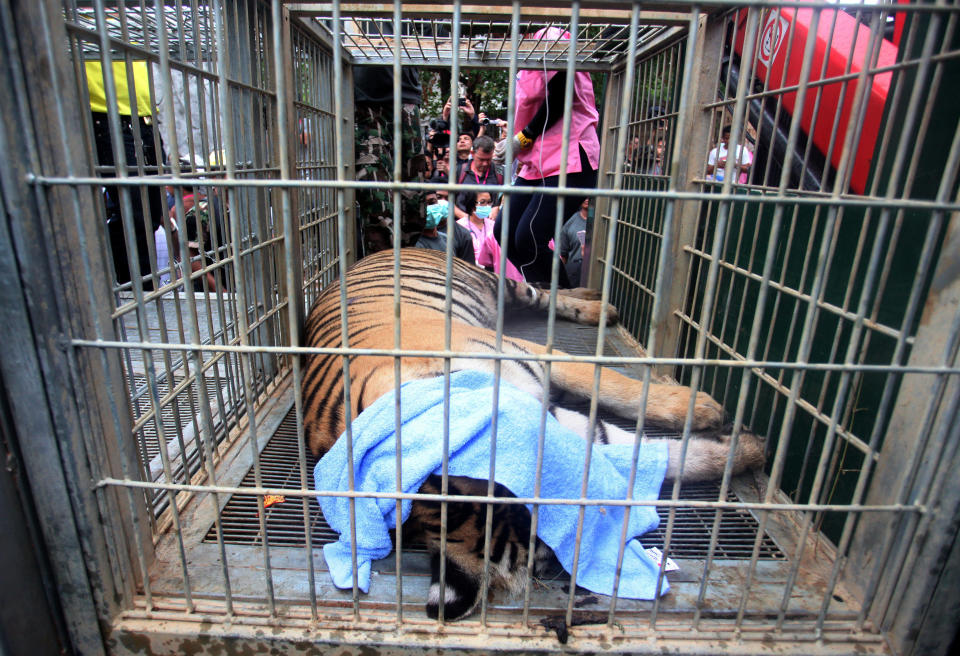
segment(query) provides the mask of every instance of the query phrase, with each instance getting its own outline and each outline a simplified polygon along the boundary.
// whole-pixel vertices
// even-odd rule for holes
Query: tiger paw
[[[725,411],[723,407],[708,394],[702,392],[698,392],[696,397],[692,427],[695,430],[704,430],[717,429],[724,423],[725,417]]]

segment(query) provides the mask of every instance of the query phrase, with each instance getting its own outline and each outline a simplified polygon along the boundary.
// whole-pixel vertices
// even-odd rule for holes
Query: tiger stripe
[[[498,353],[496,335],[498,276],[454,258],[450,282],[450,309],[447,313],[447,265],[445,253],[424,249],[401,249],[399,262],[401,351],[438,351],[449,324],[453,353]],[[435,618],[442,598],[447,621],[470,614],[479,603],[483,575],[487,504],[456,502],[457,495],[485,496],[488,481],[450,476],[446,537],[446,591],[439,590],[440,502],[415,501],[412,506],[410,530],[423,532],[432,555],[432,581],[427,602],[427,614]],[[339,348],[343,345],[342,311],[347,310],[347,347],[366,349],[391,349],[395,347],[394,252],[385,250],[357,262],[345,275],[346,308],[341,306],[341,284],[330,285],[317,297],[304,326],[305,343],[310,347]],[[351,418],[396,386],[395,356],[375,355],[308,354],[304,356],[302,391],[305,430],[310,448],[317,456],[325,453],[345,430],[344,356],[349,364],[351,383]],[[638,400],[648,392],[645,424],[681,429],[691,402],[691,389],[674,385],[644,385],[610,369],[602,369],[598,401],[604,409],[629,419],[637,419]],[[489,556],[491,585],[516,593],[526,585],[531,516],[524,505],[492,504],[493,520]],[[544,354],[543,345],[504,336],[501,341],[501,379],[541,399],[548,369],[543,362],[510,356]],[[588,400],[594,392],[594,364],[556,361],[550,368],[550,397]],[[715,439],[689,441],[688,456],[695,466],[685,469],[673,454],[667,471],[684,471],[684,477],[722,475],[726,461],[726,448]],[[556,316],[596,326],[603,315],[597,294],[588,290],[573,290],[557,295]],[[599,421],[590,435],[587,418],[573,411],[549,408],[554,417],[583,438],[603,443],[633,441],[633,435]],[[550,295],[525,283],[506,279],[504,301],[507,311],[518,309],[547,311]],[[439,375],[445,367],[443,357],[400,356],[400,382]],[[714,430],[722,423],[723,409],[707,395],[698,394],[692,428]],[[462,369],[494,370],[494,359],[455,355],[450,361],[451,372]],[[741,447],[748,444],[735,469],[762,464],[762,447],[740,435]],[[552,553],[537,537],[534,562],[539,566]],[[430,476],[420,491],[440,494],[440,476]],[[496,496],[512,496],[507,489],[495,484]],[[608,307],[607,321],[616,322],[616,310]]]

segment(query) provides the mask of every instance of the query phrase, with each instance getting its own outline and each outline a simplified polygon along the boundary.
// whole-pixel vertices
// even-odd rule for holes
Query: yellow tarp
[[[147,63],[142,60],[130,63],[133,70],[137,115],[141,117],[150,116],[151,112],[151,102]],[[86,61],[85,66],[92,111],[107,113],[106,93],[100,61]],[[130,104],[130,94],[127,78],[126,61],[113,61],[113,71],[116,87],[119,114],[124,115],[132,115]]]

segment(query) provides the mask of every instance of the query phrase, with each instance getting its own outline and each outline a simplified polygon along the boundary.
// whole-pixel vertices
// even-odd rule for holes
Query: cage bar
[[[435,647],[456,651],[716,651],[726,653],[946,653],[956,636],[957,490],[960,315],[957,310],[960,123],[950,95],[958,76],[960,10],[955,3],[835,3],[817,0],[640,3],[631,1],[402,3],[167,0],[143,3],[73,0],[16,3],[0,0],[3,49],[0,142],[4,292],[4,441],[26,474],[39,529],[33,539],[57,585],[65,651],[127,653],[135,636],[157,651],[183,650],[201,635],[211,650],[231,646],[378,648],[391,654]],[[504,194],[501,268],[511,256],[512,205],[537,192],[557,200],[553,239],[560,244],[565,198],[591,197],[581,282],[618,309],[618,325],[586,328],[556,316],[564,263],[554,250],[546,317],[509,313],[507,283],[500,277],[491,351],[453,352],[454,280],[445,280],[444,331],[407,350],[399,263],[405,200],[438,188],[420,175],[406,180],[401,76],[412,68],[421,79],[420,130],[471,75],[504,92],[493,111],[516,133],[516,77],[521,69],[565,75],[559,184],[545,189],[510,184],[516,147],[506,139],[503,185],[441,184],[449,193],[488,190]],[[634,436],[631,489],[642,437],[670,437],[682,461],[695,437],[693,396],[682,429],[664,433],[600,410],[600,366],[614,368],[645,384],[636,406],[647,409],[650,385],[678,383],[713,396],[727,412],[732,448],[750,431],[767,437],[765,469],[734,477],[732,455],[716,482],[664,484],[657,500],[587,498],[591,450],[567,501],[544,497],[540,462],[532,497],[499,496],[494,473],[515,465],[493,449],[479,494],[449,494],[450,376],[467,361],[494,361],[493,433],[498,434],[505,360],[547,371],[570,362],[594,364],[593,398],[562,401],[584,416],[590,434],[603,420]],[[345,498],[379,498],[399,511],[406,500],[440,502],[439,597],[450,589],[447,530],[460,502],[479,503],[484,571],[476,613],[459,620],[426,617],[433,552],[410,525],[396,528],[392,556],[374,563],[369,593],[359,589],[356,518],[351,504],[352,584],[341,590],[332,583],[322,548],[338,538],[322,516],[305,418],[303,356],[334,354],[347,391],[364,357],[388,356],[397,389],[414,358],[441,358],[447,383],[440,495],[357,492],[352,477]],[[577,586],[585,511],[598,507],[629,513],[654,506],[662,522],[639,543],[662,550],[651,601],[592,593]],[[393,340],[371,348],[348,329],[347,272],[367,254],[364,199],[383,196],[393,237]],[[393,76],[383,124],[387,181],[357,175],[369,162],[357,145],[355,74],[379,69]],[[568,185],[576,74],[589,74],[596,93],[601,151],[594,189]],[[497,587],[495,514],[507,506],[530,511],[525,586],[513,596]],[[534,574],[542,507],[579,507],[573,575],[556,563]],[[322,290],[339,287],[341,348],[308,344],[304,319]],[[546,353],[513,357],[503,352],[512,338],[542,343]],[[397,480],[404,446],[399,395],[395,407]],[[543,452],[550,402],[533,418]],[[624,519],[616,570],[620,582],[628,534]],[[344,441],[355,444],[349,408]]]

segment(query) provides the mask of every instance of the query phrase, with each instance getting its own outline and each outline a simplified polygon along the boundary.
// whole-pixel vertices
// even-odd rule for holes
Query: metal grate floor
[[[200,413],[200,398],[195,384],[190,384],[176,399],[165,404],[161,409],[161,418],[164,429],[164,433],[168,440],[176,439],[177,427],[185,425]],[[131,400],[135,419],[152,412],[152,402],[148,395],[146,376],[138,373],[133,375],[133,383],[132,387],[135,391]],[[159,456],[159,445],[158,432],[155,418],[151,418],[138,430],[138,438],[148,460]],[[224,389],[228,384],[226,378],[221,375],[219,381],[211,375],[205,378],[208,398],[215,402],[222,398],[227,405],[230,399],[224,399]],[[170,386],[166,380],[157,380],[157,391],[161,398],[167,395]],[[218,440],[224,432],[220,415],[216,412],[214,417]],[[179,385],[182,381],[182,377],[174,377],[174,386]],[[231,406],[227,414],[234,415],[235,409]],[[241,397],[238,404],[244,403]]]
[[[160,418],[168,444],[178,446],[184,427],[189,427],[191,436],[195,433],[195,423],[200,417],[200,398],[196,384],[192,383],[179,393],[176,398],[167,402],[161,407]],[[218,443],[227,436],[229,427],[243,411],[243,399],[238,405],[232,405],[226,395],[229,391],[227,379],[223,376],[217,377],[218,369],[211,375],[204,378],[208,397],[214,405],[212,409],[215,438]],[[160,444],[156,417],[151,416],[135,433],[141,465],[153,481],[160,481],[164,474],[157,468],[160,457]],[[171,460],[173,481],[186,483],[201,468],[201,455],[191,437],[187,437],[186,463],[180,449],[176,448]],[[135,418],[152,413],[152,402],[149,396],[146,375],[134,372],[131,383],[128,377],[128,389],[132,390],[131,407]],[[154,490],[150,497],[155,517],[160,515],[167,506],[169,496],[161,490]],[[157,380],[157,392],[162,399],[168,394],[170,386],[166,379]],[[182,377],[174,377],[174,387],[182,383]],[[226,424],[220,410],[222,406],[226,411]],[[235,387],[231,380],[230,387]]]
[[[708,553],[716,512],[708,508],[679,508],[675,514],[669,554],[673,558],[705,559]],[[750,560],[759,526],[749,511],[742,509],[724,509],[721,513],[718,535],[713,557],[717,559]],[[682,486],[679,497],[683,500],[715,501],[719,498],[720,488],[719,482],[709,482]],[[657,529],[644,535],[642,541],[645,547],[657,547],[662,549],[666,534],[668,509],[658,508],[660,523]],[[758,558],[764,560],[785,560],[786,556],[769,536],[764,534],[759,543]],[[671,498],[672,485],[664,485],[659,496],[663,500]],[[725,500],[734,502],[739,500],[729,489]]]
[[[300,488],[299,448],[297,442],[295,415],[291,409],[261,453],[260,464],[260,473],[263,486]],[[231,497],[221,513],[221,524],[225,543],[241,545],[259,545],[264,542],[258,519],[258,505],[256,496],[235,494]],[[303,504],[298,498],[273,505],[265,510],[268,542],[270,546],[303,547],[305,543]],[[337,540],[337,534],[327,525],[317,503],[311,502],[308,506],[313,546],[318,546]],[[312,490],[312,473],[317,460],[307,449],[306,454],[307,477]],[[242,480],[240,486],[256,486],[255,472],[252,466]],[[217,542],[216,530],[213,525],[204,538],[204,542]]]
[[[295,417],[291,410],[261,453],[261,468],[262,485],[270,487],[300,487],[300,479]],[[703,508],[681,508],[676,511],[669,555],[674,558],[705,559],[708,553],[715,511]],[[747,510],[723,510],[714,557],[721,559],[750,559],[758,527],[757,522]],[[233,495],[220,515],[226,545],[258,545],[263,543],[257,516],[257,498],[252,495]],[[266,508],[266,525],[268,544],[273,547],[304,547],[305,539],[302,502],[296,498]],[[311,503],[309,507],[312,543],[315,547],[337,540],[337,535],[326,523],[317,503]],[[717,500],[720,490],[718,482],[684,485],[679,498],[694,500]],[[661,519],[660,526],[642,538],[645,547],[663,547],[668,515],[667,509],[658,509]],[[786,557],[769,536],[763,535],[758,558],[770,560],[782,560]],[[308,451],[306,455],[307,477],[312,490],[312,472],[317,460]],[[241,486],[255,486],[255,475],[252,467],[241,482]],[[204,542],[217,542],[215,528],[211,527],[204,538]],[[412,551],[425,551],[423,544],[411,543],[406,548]],[[664,485],[660,499],[670,499],[671,488]],[[736,496],[728,491],[727,500],[736,501]]]
[[[300,487],[300,472],[295,419],[292,409],[262,451],[260,465],[263,486],[271,487]],[[715,510],[700,508],[681,508],[676,510],[669,555],[674,558],[702,559],[707,558],[715,514]],[[759,525],[749,511],[732,509],[722,511],[714,557],[720,559],[750,559]],[[257,515],[257,498],[252,495],[233,495],[220,514],[225,543],[240,545],[258,545],[264,542]],[[293,498],[265,509],[268,544],[275,547],[303,547],[305,543],[303,503]],[[555,348],[573,354],[589,355],[595,352],[596,328],[557,320],[554,341]],[[511,318],[504,331],[512,336],[542,342],[545,335],[545,324],[542,315],[521,314]],[[326,523],[317,503],[311,503],[309,509],[312,544],[318,546],[336,540],[338,536]],[[701,484],[688,484],[681,488],[680,498],[691,500],[717,500],[720,492],[719,481]],[[666,530],[668,511],[660,508],[661,526],[642,538],[645,547],[662,547]],[[763,535],[758,558],[769,560],[785,560],[785,555],[768,535]],[[614,354],[634,347],[619,343],[616,335],[609,335],[603,351]],[[636,427],[621,418],[601,413],[600,417],[630,431]],[[313,487],[313,469],[317,460],[307,451],[306,458],[308,486]],[[255,486],[255,475],[252,466],[242,479],[241,486]],[[216,542],[215,528],[211,526],[203,541]],[[670,499],[672,487],[664,486],[660,499]],[[413,543],[404,548],[413,551],[424,551],[424,545]],[[586,404],[570,406],[575,410],[587,413]],[[738,501],[733,492],[728,492],[727,501]],[[681,437],[676,434],[657,434],[666,437]]]

